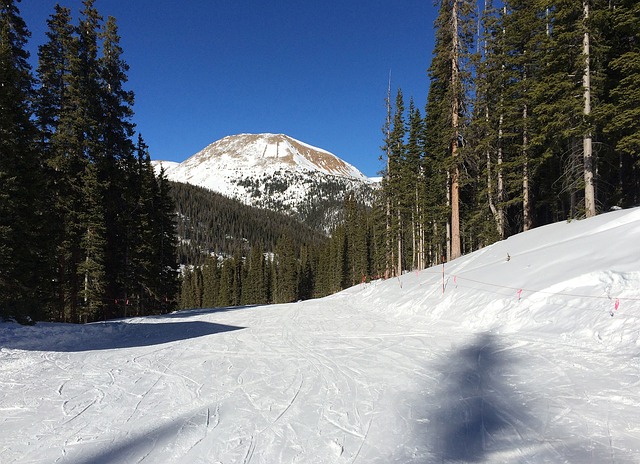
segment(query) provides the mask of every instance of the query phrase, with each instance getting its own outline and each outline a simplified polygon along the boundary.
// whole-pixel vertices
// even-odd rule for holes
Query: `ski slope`
[[[394,279],[360,285],[327,298],[284,305],[179,312],[170,315],[77,326],[44,323],[31,327],[0,323],[0,463],[243,463],[640,463],[640,208],[604,214],[592,219],[551,225],[521,234],[445,265]]]

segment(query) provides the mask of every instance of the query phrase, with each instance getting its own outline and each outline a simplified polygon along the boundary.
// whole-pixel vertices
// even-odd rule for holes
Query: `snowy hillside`
[[[640,463],[640,208],[604,214],[592,219],[551,225],[515,236],[445,265],[394,279],[357,286],[330,297],[286,305],[183,312],[160,317],[76,326],[47,323],[25,328],[12,324],[0,324],[0,462],[5,463],[428,463],[459,462],[508,463]]]
[[[249,205],[291,214],[304,219],[320,208],[326,208],[321,203],[326,202],[342,204],[343,195],[351,191],[356,191],[363,201],[370,202],[373,182],[353,166],[325,150],[317,148],[282,134],[239,134],[218,140],[176,166],[168,165],[163,161],[153,161],[155,169],[164,164],[169,180],[200,186],[241,201]],[[322,214],[329,220],[334,212],[330,211]]]

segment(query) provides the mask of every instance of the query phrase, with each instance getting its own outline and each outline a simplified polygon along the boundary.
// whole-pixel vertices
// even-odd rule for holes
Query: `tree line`
[[[391,277],[446,261],[534,227],[562,220],[580,219],[613,209],[635,206],[640,199],[639,155],[640,151],[640,11],[635,0],[510,0],[506,1],[440,0],[435,25],[435,44],[428,72],[430,83],[426,105],[422,111],[398,89],[394,99],[389,85],[383,134],[382,157],[385,162],[382,183],[372,209],[346,200],[344,222],[333,229],[327,241],[312,254],[313,296],[320,296],[377,277]]]
[[[441,0],[435,27],[435,44],[429,72],[430,84],[424,114],[398,90],[393,102],[389,86],[383,148],[386,165],[376,215],[381,228],[377,267],[394,276],[408,269],[419,269],[451,259],[517,233],[552,222],[593,216],[599,212],[638,205],[640,190],[638,155],[640,146],[640,13],[636,0],[574,0],[570,1],[532,0],[485,1],[480,4],[474,0]]]
[[[640,11],[635,0],[583,0],[579,1],[523,0],[496,1],[440,0],[435,25],[435,44],[428,74],[431,83],[423,112],[399,88],[393,99],[389,82],[382,143],[383,179],[372,209],[346,201],[344,223],[334,229],[320,256],[334,272],[325,289],[330,293],[371,278],[396,276],[444,262],[531,228],[561,220],[580,219],[613,209],[636,206],[640,199]]]
[[[2,149],[0,160],[0,316],[21,321],[38,320],[82,322],[126,316],[164,313],[174,307],[179,289],[176,258],[175,212],[168,181],[163,174],[156,177],[150,163],[148,148],[140,135],[135,139],[135,126],[132,121],[134,94],[126,88],[128,65],[124,62],[115,19],[111,16],[104,22],[91,0],[84,0],[78,23],[73,25],[70,9],[57,5],[48,20],[47,41],[38,47],[38,65],[34,76],[25,47],[30,34],[18,10],[16,0],[7,0],[0,3],[0,142]]]
[[[178,257],[180,265],[191,266],[201,266],[208,255],[225,256],[232,256],[236,253],[246,257],[254,245],[258,245],[266,252],[272,253],[279,238],[285,235],[291,236],[296,250],[302,243],[319,243],[326,239],[326,236],[286,214],[246,205],[237,200],[226,197],[219,193],[201,187],[170,181],[172,197],[176,206],[177,218],[177,231],[180,238],[178,246]]]
[[[181,309],[234,306],[256,304],[286,303],[325,296],[356,284],[364,283],[382,276],[374,271],[375,255],[376,248],[370,239],[374,228],[372,209],[358,202],[354,194],[349,194],[343,205],[345,220],[333,229],[328,237],[313,232],[301,224],[283,231],[273,246],[269,246],[269,235],[265,235],[257,242],[236,247],[232,253],[200,253],[205,261],[200,265],[186,265],[183,274],[180,304]],[[306,228],[306,233],[301,237],[294,233]]]

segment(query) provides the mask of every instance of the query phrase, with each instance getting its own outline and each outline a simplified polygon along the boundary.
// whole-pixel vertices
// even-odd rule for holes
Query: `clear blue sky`
[[[96,7],[105,19],[110,15],[116,17],[126,62],[130,65],[128,88],[136,94],[134,122],[150,147],[152,159],[182,161],[222,137],[239,133],[283,133],[331,152],[351,163],[368,176],[375,176],[384,164],[379,161],[389,70],[392,74],[392,95],[399,86],[406,97],[413,96],[418,108],[423,109],[428,89],[427,69],[432,56],[435,12],[433,0],[97,0]],[[35,70],[37,46],[45,42],[46,22],[56,3],[70,7],[76,22],[81,6],[81,0],[27,0],[17,4],[33,36],[29,45]]]

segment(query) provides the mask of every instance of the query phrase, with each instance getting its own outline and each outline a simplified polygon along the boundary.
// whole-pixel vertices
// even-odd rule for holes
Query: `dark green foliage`
[[[248,270],[242,286],[242,304],[264,304],[268,303],[269,299],[267,278],[266,261],[262,248],[258,245],[254,245],[251,250],[247,265]]]
[[[232,306],[234,301],[234,279],[236,266],[233,258],[228,258],[223,261],[220,272],[220,281],[218,289],[218,294],[216,306],[223,307]]]
[[[178,234],[181,240],[178,249],[181,264],[201,265],[207,256],[213,253],[219,256],[229,256],[239,250],[244,257],[249,254],[249,244],[258,244],[265,251],[273,251],[280,236],[289,233],[297,250],[302,243],[318,243],[324,240],[324,235],[309,228],[291,217],[271,211],[250,207],[239,202],[203,188],[181,183],[171,183],[171,195],[176,204]]]
[[[36,148],[37,133],[31,119],[32,113],[33,79],[27,60],[29,56],[24,47],[30,35],[14,1],[5,1],[0,6],[0,317],[12,317],[18,320],[39,319],[45,316],[43,303],[49,296],[49,282],[47,273],[51,267],[50,242],[43,220],[49,212],[48,194],[44,168]]]
[[[537,225],[592,214],[587,207],[589,173],[594,174],[596,209],[602,211],[615,206],[634,206],[640,203],[640,178],[638,158],[640,134],[640,59],[640,10],[635,1],[590,1],[512,0],[501,2],[484,1],[477,37],[471,20],[476,2],[440,0],[434,52],[429,70],[430,84],[424,121],[411,103],[405,114],[402,98],[397,98],[393,118],[388,105],[384,151],[387,161],[381,193],[374,207],[375,226],[369,234],[373,269],[384,269],[396,273],[437,263],[440,257],[448,256],[452,237],[452,188],[454,176],[458,176],[462,251],[469,252]],[[332,238],[336,245],[355,240],[354,231],[342,236],[338,229]],[[453,29],[455,7],[459,16],[457,33]],[[593,156],[586,147],[593,141]],[[458,126],[452,123],[453,115],[458,117]],[[450,156],[456,147],[459,156]],[[457,55],[457,67],[451,65]]]
[[[275,251],[275,274],[273,294],[273,303],[288,303],[298,300],[298,280],[299,274],[296,253],[292,239],[285,235],[280,238],[276,244]]]
[[[136,148],[133,143],[133,93],[125,90],[127,65],[123,62],[115,20],[111,17],[104,26],[92,0],[84,0],[78,26],[71,25],[69,9],[57,6],[48,22],[47,43],[39,47],[38,87],[34,86],[23,47],[29,35],[13,1],[4,2],[1,7],[0,96],[2,142],[0,206],[0,312],[7,317],[83,322],[114,317],[163,313],[173,309],[178,290],[174,207],[166,178],[156,178],[150,164],[148,152],[141,137]]]
[[[202,268],[203,280],[203,284],[202,307],[215,307],[217,304],[217,298],[219,293],[220,281],[220,270],[218,264],[217,259],[210,256],[206,258],[206,259]]]

